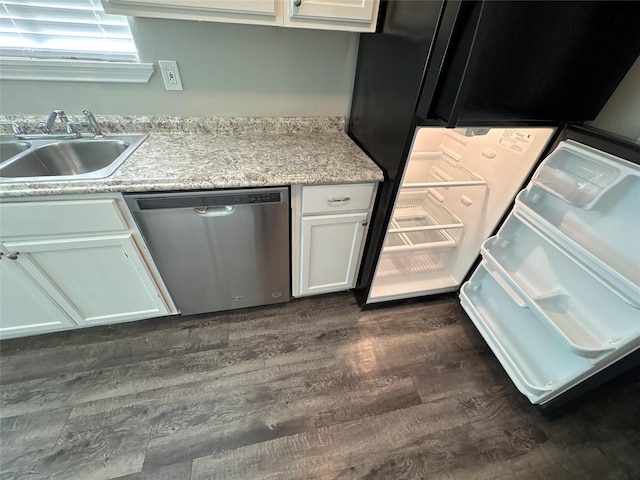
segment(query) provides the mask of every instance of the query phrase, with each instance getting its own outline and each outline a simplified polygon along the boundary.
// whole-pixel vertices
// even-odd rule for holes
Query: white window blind
[[[104,13],[100,0],[0,0],[0,53],[5,57],[22,57],[46,59],[63,59],[138,62],[137,52],[126,17]]]

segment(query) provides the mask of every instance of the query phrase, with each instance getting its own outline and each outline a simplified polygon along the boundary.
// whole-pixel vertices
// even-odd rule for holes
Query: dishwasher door
[[[182,314],[193,314],[285,302],[290,299],[290,259],[289,196],[287,187],[228,191],[125,195],[126,201],[141,231],[153,258],[175,302]]]

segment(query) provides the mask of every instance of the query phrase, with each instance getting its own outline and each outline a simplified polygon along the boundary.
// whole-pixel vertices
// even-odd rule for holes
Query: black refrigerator
[[[640,54],[640,35],[636,26],[640,13],[640,2],[468,1],[397,1],[382,1],[376,33],[361,34],[348,131],[351,138],[384,170],[385,180],[380,186],[355,291],[358,302],[363,309],[391,301],[458,291],[479,257],[481,243],[496,231],[516,196],[567,125],[594,119]]]
[[[382,1],[377,33],[361,34],[348,134],[385,172],[385,181],[380,185],[355,294],[362,309],[458,291],[463,306],[520,391],[542,410],[549,412],[614,375],[640,364],[640,283],[640,252],[619,241],[597,250],[605,260],[585,252],[580,239],[572,244],[574,231],[549,227],[536,245],[536,233],[545,222],[534,213],[539,199],[563,197],[551,216],[572,215],[577,230],[595,217],[633,238],[635,229],[640,240],[640,217],[629,212],[640,199],[640,148],[628,140],[599,133],[579,124],[594,119],[640,54],[640,35],[635,24],[640,12],[639,2]],[[587,291],[610,302],[615,322],[593,312],[607,302],[603,301],[588,312],[576,299],[590,300]],[[560,271],[550,266],[539,273],[524,271],[545,262],[568,266]],[[608,218],[607,207],[630,225],[626,228]],[[617,250],[621,259],[607,265],[611,252]],[[518,257],[521,270],[502,268],[515,263]]]

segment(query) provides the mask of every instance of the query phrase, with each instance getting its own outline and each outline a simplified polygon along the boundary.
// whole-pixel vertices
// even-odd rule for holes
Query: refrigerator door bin
[[[483,257],[509,284],[532,310],[558,334],[575,354],[594,359],[609,351],[631,344],[640,345],[640,312],[621,300],[617,295],[613,294],[599,278],[525,222],[511,215],[501,229],[498,235],[487,240],[482,247]]]
[[[573,205],[589,208],[616,180],[620,176],[621,170],[614,157],[585,146],[569,141],[563,141],[538,169],[532,180],[534,184],[567,202]]]
[[[640,308],[640,251],[638,247],[640,235],[640,216],[637,209],[640,204],[640,175],[627,175],[606,192],[589,211],[569,204],[534,185],[523,191],[518,195],[515,208],[518,214],[537,227],[610,284],[628,301]]]
[[[460,292],[461,304],[518,389],[534,403],[542,403],[569,387],[572,380],[584,377],[592,366],[589,360],[571,353],[557,336],[541,322],[537,315],[530,308],[518,306],[513,299],[490,274],[484,266],[480,265],[468,282],[464,284]]]

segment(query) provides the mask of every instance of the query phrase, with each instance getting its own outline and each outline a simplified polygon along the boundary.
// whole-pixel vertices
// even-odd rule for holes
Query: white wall
[[[42,114],[60,107],[73,116],[86,107],[98,114],[180,115],[191,116],[348,116],[357,52],[357,37],[356,33],[189,21],[138,18],[130,20],[142,62],[154,62],[156,69],[148,84],[130,84],[28,81],[0,81],[0,113],[5,114]],[[156,68],[158,60],[177,60],[185,91],[166,91]]]
[[[596,119],[591,124],[596,127],[634,139],[640,144],[640,58],[638,58],[616,90],[605,105]]]

